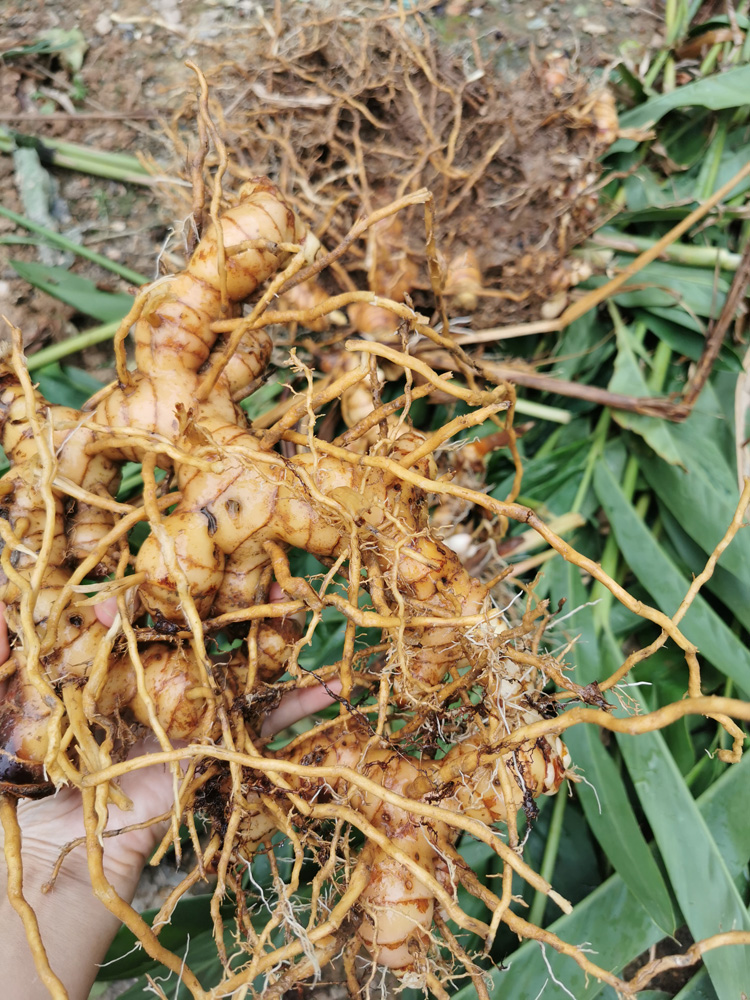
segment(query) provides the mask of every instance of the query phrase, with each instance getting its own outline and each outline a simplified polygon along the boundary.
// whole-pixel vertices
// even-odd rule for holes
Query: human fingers
[[[278,582],[274,580],[269,590],[268,599],[269,603],[274,603],[287,601],[291,599],[282,588]],[[302,610],[288,617],[298,623],[300,628],[304,628],[306,612]]]
[[[335,696],[341,691],[342,685],[340,679],[336,678],[325,684],[321,684],[308,688],[293,690],[284,695],[278,707],[269,713],[262,725],[261,733],[263,737],[271,736],[311,714],[335,702]]]
[[[94,606],[95,613],[97,618],[101,624],[108,628],[113,624],[118,612],[117,601],[116,597],[110,597]]]
[[[334,696],[341,691],[341,681],[337,678],[323,685],[287,692],[276,709],[269,713],[262,725],[261,735],[265,737],[271,736],[311,714],[331,704],[336,700]],[[281,602],[290,599],[278,582],[274,581],[270,588],[268,596],[269,603]],[[293,616],[303,628],[305,615],[304,611]]]
[[[306,716],[336,701],[333,695],[340,693],[341,683],[336,679],[327,685],[328,690],[322,686],[289,692],[282,700],[280,704],[265,720],[262,732],[264,736],[272,735]],[[117,614],[117,600],[113,597],[95,605],[95,612],[98,620],[106,627],[111,626]],[[269,603],[285,602],[289,598],[278,583],[274,580],[269,591]]]

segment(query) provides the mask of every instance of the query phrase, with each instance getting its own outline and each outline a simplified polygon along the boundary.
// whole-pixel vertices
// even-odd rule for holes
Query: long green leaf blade
[[[80,312],[106,323],[120,320],[125,316],[132,305],[133,300],[131,296],[119,293],[111,293],[100,291],[90,280],[68,272],[64,268],[47,266],[35,263],[11,260],[10,263],[19,275],[31,284],[71,306]]]
[[[660,733],[642,733],[638,738],[618,737],[618,743],[657,842],[679,904],[693,937],[697,940],[729,930],[750,931],[750,916],[708,824],[697,807]],[[750,985],[750,947],[733,946],[706,953],[703,958],[719,997],[739,997]],[[644,712],[648,710],[637,692],[630,695],[639,702]],[[679,836],[675,829],[675,820],[679,820]]]
[[[640,369],[632,342],[629,328],[620,321],[615,321],[615,327],[618,349],[614,365],[614,371],[608,387],[611,392],[640,398],[647,397],[651,394],[647,383]],[[649,445],[666,463],[678,465],[681,461],[680,453],[671,433],[672,428],[666,421],[653,417],[623,410],[614,410],[613,417],[620,425],[642,436]]]
[[[691,980],[676,996],[673,1000],[718,1000],[716,991],[710,981],[707,970],[703,968]]]
[[[668,92],[654,97],[621,116],[620,121],[621,128],[638,128],[649,123],[657,122],[670,111],[681,107],[700,106],[718,110],[743,106],[746,102],[746,96],[750,89],[750,66],[745,65],[725,72],[719,75],[699,79]]]
[[[639,826],[625,786],[612,758],[601,743],[599,732],[591,726],[574,727],[567,733],[566,740],[572,756],[584,779],[575,786],[590,827],[606,856],[633,895],[665,935],[671,935],[676,928],[668,889]],[[616,669],[620,662],[616,649],[613,657],[608,650],[598,648],[592,607],[585,606],[588,598],[576,567],[557,559],[549,575],[560,578],[560,592],[568,596],[570,606],[577,609],[571,623],[571,634],[578,637],[571,655],[576,665],[575,680],[582,685],[589,684]]]
[[[619,970],[661,938],[661,933],[635,898],[627,890],[619,874],[610,878],[573,909],[572,913],[557,920],[549,929],[564,940],[578,943],[591,942],[597,950],[590,958],[604,968]],[[492,971],[492,1000],[535,1000],[546,981],[550,996],[564,998],[562,991],[552,992],[550,972],[579,1000],[594,1000],[604,989],[600,983],[586,977],[574,962],[548,948],[546,952],[548,967],[536,942],[528,941],[506,959],[507,971]],[[740,763],[727,768],[726,773],[697,801],[697,808],[704,822],[712,821],[713,815],[722,814],[727,822],[714,829],[714,842],[731,876],[737,877],[750,859],[750,824],[746,821],[750,812],[750,755],[746,755]],[[454,1000],[475,1000],[476,996],[473,986],[466,986],[457,992]],[[641,740],[640,736],[625,739]]]
[[[614,532],[618,546],[641,585],[650,593],[657,606],[667,614],[674,614],[688,590],[689,584],[649,531],[626,498],[605,462],[600,462],[595,470],[593,480],[595,490]],[[743,690],[750,691],[750,652],[706,601],[699,594],[680,625],[684,635],[698,646],[704,656],[735,681]]]

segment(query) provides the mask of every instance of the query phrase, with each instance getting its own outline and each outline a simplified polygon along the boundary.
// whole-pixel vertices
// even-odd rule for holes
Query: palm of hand
[[[85,837],[81,793],[77,788],[63,787],[50,797],[39,800],[23,800],[18,805],[18,817],[26,848],[41,860],[54,863],[62,849],[71,842]],[[113,805],[109,806],[107,832],[144,823],[167,812],[173,801],[173,773],[162,764],[125,774],[119,786],[132,803],[132,810],[125,812]],[[166,829],[165,821],[138,829],[130,829],[104,840],[104,866],[124,873],[139,869],[153,850]],[[263,736],[270,736],[332,702],[341,685],[335,681],[326,688],[321,686],[288,692],[277,708],[268,715],[263,724]],[[9,646],[4,611],[5,607],[0,601],[0,666],[9,657]],[[97,617],[108,627],[114,619],[117,609],[113,601],[107,601],[97,607]],[[136,744],[131,751],[132,757],[160,749],[152,739]],[[275,583],[277,589],[271,600],[284,600],[285,596]],[[3,696],[3,685],[0,681],[0,701]]]
[[[18,819],[24,836],[24,846],[38,857],[54,862],[65,845],[86,836],[80,791],[72,787],[62,787],[52,796],[45,799],[19,802]],[[113,805],[109,806],[108,832],[146,822],[168,811],[173,795],[172,774],[162,764],[125,775],[119,785],[133,803],[133,810],[125,812]],[[166,823],[162,822],[140,829],[130,829],[120,835],[104,838],[104,858],[106,867],[124,871],[143,864],[166,829]],[[145,751],[142,744],[138,751]]]

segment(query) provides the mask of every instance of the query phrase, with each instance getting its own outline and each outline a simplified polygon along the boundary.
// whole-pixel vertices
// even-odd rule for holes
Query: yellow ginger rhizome
[[[6,802],[48,795],[65,782],[82,789],[94,892],[130,927],[148,954],[177,974],[196,999],[242,991],[278,997],[337,958],[353,996],[382,966],[404,983],[445,997],[448,982],[469,975],[480,997],[488,996],[481,968],[460,942],[473,933],[489,945],[502,921],[518,934],[562,945],[591,973],[620,988],[626,984],[515,912],[510,889],[514,873],[567,909],[569,905],[523,860],[518,816],[534,819],[536,797],[556,793],[572,765],[561,736],[566,716],[548,684],[605,718],[608,707],[597,687],[577,688],[542,643],[549,614],[530,589],[515,611],[503,581],[475,578],[429,523],[428,499],[435,494],[481,505],[491,516],[528,522],[561,552],[607,581],[524,508],[438,478],[433,454],[456,434],[491,419],[512,438],[513,390],[479,383],[467,357],[407,304],[376,300],[397,318],[400,347],[362,339],[345,343],[351,362],[319,380],[293,355],[309,386],[249,422],[240,403],[264,381],[279,323],[311,324],[327,313],[373,298],[359,290],[282,313],[284,293],[320,272],[332,255],[316,241],[269,179],[254,178],[222,209],[217,181],[209,222],[184,271],[161,278],[141,291],[115,340],[118,378],[79,410],[49,404],[33,386],[24,365],[18,330],[0,365],[0,440],[12,466],[0,481],[0,591],[12,637],[12,656],[0,669],[6,691],[0,709],[0,792]],[[185,823],[192,839],[193,865],[153,923],[166,924],[183,894],[213,871],[217,875],[212,912],[222,981],[201,984],[182,955],[173,955],[127,903],[111,894],[102,871],[100,840],[109,803],[128,806],[118,778],[166,762],[173,768],[172,823],[154,859],[159,862]],[[323,686],[331,703],[326,720],[271,746],[262,722],[288,691]],[[436,393],[461,403],[461,415],[427,434],[411,425],[412,401]],[[487,844],[503,862],[500,885],[484,885],[466,864],[458,847],[472,837]],[[454,356],[458,378],[436,373],[406,350],[415,333],[430,338]],[[273,888],[264,898],[267,920],[254,919],[253,864],[267,856]],[[125,502],[115,499],[124,462],[142,464],[143,493]],[[337,400],[352,417],[339,437],[316,433],[322,412]],[[429,204],[429,192],[419,191],[357,223],[361,234],[407,204]],[[232,954],[227,954],[221,905],[231,898],[238,907]],[[99,622],[95,604],[116,595],[119,613],[111,628]],[[381,362],[404,379],[385,402]],[[466,913],[459,903],[459,886],[485,905]],[[131,747],[150,733],[157,752],[134,756]],[[126,367],[125,336],[133,330],[136,366]],[[151,530],[137,552],[130,540],[144,523]],[[439,265],[431,258],[436,294],[440,293]]]

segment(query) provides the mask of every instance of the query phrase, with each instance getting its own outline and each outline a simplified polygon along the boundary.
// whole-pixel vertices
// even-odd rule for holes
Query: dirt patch
[[[566,260],[569,249],[587,234],[597,219],[598,156],[614,138],[606,110],[614,111],[611,94],[591,87],[564,56],[551,56],[508,83],[494,72],[477,39],[466,38],[459,47],[443,49],[421,19],[314,18],[284,25],[271,52],[259,51],[245,69],[232,61],[208,77],[215,95],[227,92],[231,80],[243,77],[242,102],[223,123],[238,180],[257,172],[273,175],[328,248],[340,244],[362,211],[370,212],[397,198],[427,187],[433,194],[432,218],[448,286],[459,284],[451,269],[473,267],[478,325],[525,316],[536,318],[539,306],[577,280]],[[410,293],[418,308],[431,309],[433,276],[426,265],[424,209],[416,207],[371,232],[369,240],[352,246],[338,290],[368,287],[377,294],[400,299]],[[185,133],[194,114],[191,101],[176,125]],[[373,332],[372,324],[354,320],[359,332]]]
[[[316,15],[309,5],[260,8],[257,4],[151,3],[123,0],[103,5],[62,0],[54,5],[9,4],[4,21],[3,51],[34,43],[42,32],[79,30],[86,48],[80,72],[73,72],[58,55],[17,55],[0,63],[1,127],[37,137],[59,139],[97,149],[140,155],[171,175],[185,170],[195,132],[193,78],[183,61],[190,57],[205,69],[238,179],[260,172],[271,172],[310,213],[309,182],[320,201],[310,221],[332,242],[364,206],[394,197],[394,185],[435,187],[439,210],[449,208],[467,177],[505,129],[510,138],[457,210],[437,221],[444,254],[481,243],[486,281],[538,306],[554,293],[548,280],[593,219],[590,190],[599,151],[586,80],[614,59],[622,45],[646,47],[660,26],[656,2],[555,3],[437,3],[406,30],[392,10],[374,5],[362,32],[363,16]],[[150,278],[171,222],[189,214],[188,193],[179,187],[144,188],[52,167],[60,230]],[[68,335],[79,320],[68,308],[18,282],[8,259],[37,260],[35,246],[0,247],[0,281],[13,321],[22,326],[29,349]],[[0,156],[0,196],[5,207],[21,213],[12,157]],[[116,291],[132,291],[128,283],[78,259],[72,270]],[[566,69],[556,94],[539,86],[553,50],[565,54]],[[360,246],[350,267],[359,286],[368,272],[367,247]],[[474,323],[496,322],[499,303],[484,300]],[[452,160],[440,164],[459,110],[462,119]],[[184,250],[178,238],[162,261],[168,269],[181,266]],[[418,20],[432,52],[425,67],[414,61],[412,47],[425,48]],[[88,368],[103,364],[106,352],[91,349],[84,361]],[[337,213],[330,214],[329,187],[345,194]],[[532,60],[536,67],[515,85],[506,83]],[[0,221],[0,235],[23,233],[12,222]],[[433,129],[435,150],[421,140],[426,122]],[[365,170],[356,162],[355,131],[362,151],[367,153]],[[412,292],[418,297],[429,283],[423,270]],[[431,73],[442,82],[435,99],[429,97]],[[338,87],[348,98],[319,103]],[[405,226],[419,244],[423,223]],[[550,207],[546,195],[555,187],[560,208]],[[503,318],[519,312],[501,298]]]

